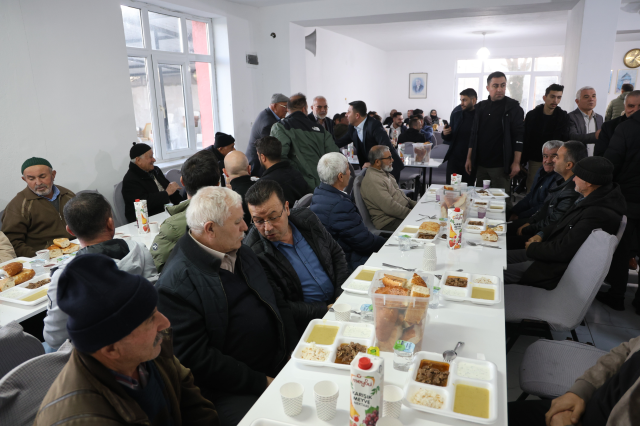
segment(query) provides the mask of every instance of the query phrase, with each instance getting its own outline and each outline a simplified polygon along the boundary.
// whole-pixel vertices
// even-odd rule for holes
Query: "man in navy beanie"
[[[66,423],[82,416],[82,423],[108,424],[191,425],[219,425],[218,416],[213,404],[202,396],[198,387],[194,385],[190,370],[182,366],[173,353],[169,320],[157,310],[157,291],[143,276],[132,275],[120,270],[112,259],[100,254],[86,254],[71,261],[60,275],[57,298],[60,307],[68,316],[67,329],[71,340],[75,347],[68,362],[49,390],[40,407],[34,424],[40,426]]]
[[[220,132],[216,132],[214,145],[209,146],[205,148],[215,154],[218,161],[219,169],[221,172],[224,168],[224,159],[230,152],[235,150],[235,140],[233,136]],[[226,183],[225,179],[221,179],[221,186],[225,187]]]

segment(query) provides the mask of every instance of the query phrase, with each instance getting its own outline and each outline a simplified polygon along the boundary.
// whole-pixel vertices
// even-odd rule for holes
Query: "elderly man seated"
[[[67,202],[75,195],[72,191],[54,184],[56,173],[49,161],[43,158],[32,157],[24,162],[21,168],[22,178],[27,184],[27,188],[20,192],[10,201],[5,210],[2,219],[2,230],[11,243],[17,256],[34,257],[36,252],[53,244],[53,240],[59,238],[70,238],[71,236],[66,229],[66,224],[62,216],[62,211]]]
[[[270,281],[275,283],[278,292],[282,294],[290,307],[300,335],[310,320],[323,317],[331,305],[341,293],[341,286],[348,277],[349,272],[344,253],[340,246],[327,231],[316,215],[307,208],[291,209],[284,198],[283,191],[277,182],[260,180],[246,193],[246,199],[254,224],[244,242],[257,254]]]
[[[391,231],[395,231],[417,203],[410,199],[400,190],[396,181],[391,174],[393,159],[388,147],[379,145],[372,148],[369,154],[369,161],[371,165],[361,183],[361,196],[368,210],[374,225],[377,229]]]
[[[351,270],[365,263],[371,254],[378,251],[384,244],[386,239],[380,236],[373,235],[364,224],[360,215],[355,205],[351,199],[344,191],[350,181],[350,171],[346,157],[339,153],[330,153],[324,155],[319,161],[317,169],[322,183],[315,189],[310,208],[312,212],[316,214],[327,230],[343,249],[346,259]]]
[[[571,208],[580,195],[575,189],[574,175],[573,168],[582,159],[588,157],[587,147],[581,142],[577,141],[568,141],[557,150],[556,155],[552,160],[555,172],[560,176],[556,176],[541,207],[530,217],[517,219],[509,226],[507,233],[507,249],[523,249],[527,241],[547,227],[554,224],[560,220],[567,210]],[[533,189],[529,195],[534,193]]]
[[[194,372],[197,384],[205,394],[216,406],[222,426],[234,426],[240,421],[285,364],[298,341],[293,334],[295,327],[288,307],[274,290],[254,253],[241,243],[247,227],[244,221],[241,196],[230,189],[219,187],[204,187],[191,200],[186,214],[189,231],[177,243],[156,286],[159,293],[158,309],[173,322],[175,353],[183,363]]]
[[[179,239],[185,234],[187,226],[186,217],[186,211],[190,203],[190,199],[196,194],[199,189],[208,186],[220,186],[220,171],[217,158],[210,150],[201,150],[185,161],[182,166],[180,180],[186,191],[187,199],[178,205],[167,207],[166,211],[170,216],[161,224],[159,233],[155,238],[150,249],[157,271],[161,272],[173,248]]]
[[[151,146],[141,143],[134,144],[130,151],[131,160],[128,171],[124,176],[122,188],[122,194],[125,204],[125,217],[130,222],[136,222],[134,203],[136,199],[147,201],[148,212],[150,216],[163,212],[165,205],[170,203],[179,204],[182,200],[179,190],[179,185],[175,182],[169,182],[160,169],[154,165],[155,161]]]
[[[148,279],[157,274],[151,255],[144,244],[131,240],[114,239],[115,229],[111,207],[105,197],[97,193],[82,193],[71,199],[64,207],[64,216],[69,233],[78,238],[81,248],[75,257],[91,253],[96,254],[103,254],[114,260],[119,269],[131,274],[143,276]],[[56,350],[70,337],[66,328],[68,315],[60,309],[57,300],[57,293],[59,278],[64,269],[64,265],[55,271],[51,279],[51,283],[47,292],[49,301],[47,315],[44,319],[44,326],[43,335],[46,342],[52,349]]]
[[[59,278],[58,302],[62,310],[68,314],[67,330],[75,347],[68,362],[52,385],[40,406],[34,425],[41,426],[80,424],[218,425],[217,413],[212,403],[204,398],[194,383],[193,374],[173,355],[169,320],[156,309],[158,295],[152,284],[142,277],[121,271],[111,259],[98,253],[73,258]]]
[[[578,162],[573,168],[575,189],[581,196],[557,223],[548,226],[526,243],[526,248],[522,250],[508,250],[507,255],[508,266],[504,274],[504,284],[522,284],[551,290],[556,287],[573,257],[594,229],[600,229],[612,235],[616,234],[627,208],[625,200],[618,184],[613,182],[613,164],[603,157],[587,157]]]

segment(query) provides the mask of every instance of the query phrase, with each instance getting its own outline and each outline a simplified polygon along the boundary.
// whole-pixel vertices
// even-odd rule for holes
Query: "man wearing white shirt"
[[[603,117],[594,111],[597,103],[596,90],[592,87],[586,86],[581,88],[577,91],[575,101],[577,105],[576,109],[568,114],[569,118],[569,139],[581,141],[585,144],[595,144],[600,132],[603,121]]]
[[[401,134],[402,134],[408,129],[403,123],[404,120],[401,112],[395,112],[392,116],[392,120],[393,120],[391,124],[384,127],[386,128],[390,138],[395,147],[397,146],[397,142]]]

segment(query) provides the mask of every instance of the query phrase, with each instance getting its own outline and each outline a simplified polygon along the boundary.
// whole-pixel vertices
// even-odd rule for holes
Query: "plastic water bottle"
[[[429,304],[429,308],[433,309],[437,309],[439,306],[439,299],[440,287],[434,286],[432,290],[432,293],[430,297]]]

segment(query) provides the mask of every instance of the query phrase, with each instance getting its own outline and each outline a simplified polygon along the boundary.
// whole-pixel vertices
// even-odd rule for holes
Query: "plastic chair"
[[[35,337],[23,331],[22,326],[17,322],[13,321],[0,328],[0,377],[2,377],[7,373],[17,366],[30,359],[36,357],[45,353],[44,348],[39,340]]]
[[[350,172],[350,179],[348,184],[344,191],[349,195],[351,195],[352,190],[355,179],[357,176],[356,172],[354,168],[351,164],[352,163],[348,163],[349,168]]]
[[[363,180],[366,173],[366,169],[364,173],[356,177],[353,188],[352,195],[353,199],[365,225],[371,233],[375,235],[388,234],[390,235],[388,231],[379,230],[374,226],[367,208],[362,198],[361,193],[361,185]]]
[[[122,181],[115,185],[114,186],[114,193],[113,197],[114,202],[113,205],[115,214],[114,219],[116,223],[116,226],[121,226],[125,225],[129,223],[125,215],[125,204],[124,199],[122,195],[122,189],[123,183]]]
[[[167,172],[165,176],[169,182],[175,182],[182,188],[183,186],[180,180],[181,176],[181,170],[177,169],[172,169]]]
[[[295,202],[293,208],[308,208],[310,205],[312,200],[313,194],[314,193],[310,193],[305,195],[301,198]]]

